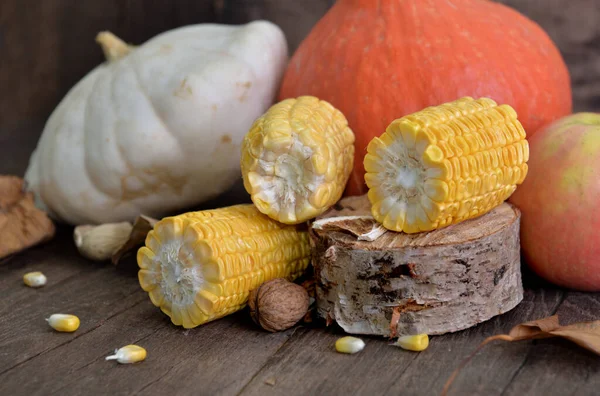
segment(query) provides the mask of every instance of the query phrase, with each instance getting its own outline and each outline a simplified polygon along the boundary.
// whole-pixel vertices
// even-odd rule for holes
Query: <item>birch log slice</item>
[[[510,310],[520,303],[523,297],[520,263],[520,244],[519,237],[520,213],[516,207],[504,203],[485,215],[451,226],[430,232],[410,235],[388,231],[380,227],[370,215],[370,205],[366,196],[346,198],[312,223],[310,231],[316,280],[317,310],[321,317],[336,322],[348,333],[390,336],[423,333],[434,335],[463,330]]]

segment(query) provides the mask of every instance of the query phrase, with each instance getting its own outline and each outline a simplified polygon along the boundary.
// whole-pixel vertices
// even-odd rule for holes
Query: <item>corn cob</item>
[[[352,169],[354,154],[354,135],[343,114],[329,103],[310,96],[304,96],[296,99],[287,99],[274,105],[262,116],[256,120],[243,142],[242,149],[241,166],[244,184],[254,203],[261,212],[276,220],[286,224],[296,224],[315,218],[333,205],[341,198]]]
[[[507,105],[498,106],[493,100],[486,98],[475,100],[469,96],[456,101],[425,109],[393,121],[381,136],[372,140],[368,146],[364,162],[366,171],[365,180],[369,189],[368,196],[371,203],[373,217],[389,230],[413,233],[436,229],[484,214],[505,201],[526,178],[529,151],[526,134],[513,109]]]
[[[296,279],[306,268],[310,259],[310,249],[307,232],[298,226],[286,226],[270,219],[261,213],[250,203],[226,208],[187,213],[162,219],[146,237],[145,246],[138,249],[137,260],[139,268],[138,277],[140,285],[148,293],[152,303],[169,316],[175,325],[191,328],[216,319],[237,311],[245,306],[250,291],[266,281],[276,278]]]

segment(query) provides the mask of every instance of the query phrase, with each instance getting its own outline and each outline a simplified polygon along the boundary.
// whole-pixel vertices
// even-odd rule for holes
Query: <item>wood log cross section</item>
[[[419,334],[437,335],[466,329],[512,309],[523,300],[519,238],[520,211],[509,203],[504,203],[483,216],[430,232],[414,234],[399,233],[385,230],[370,216],[370,204],[366,196],[345,198],[311,224],[310,232],[316,283],[316,302],[318,315],[330,322],[335,321],[348,333],[388,336]]]

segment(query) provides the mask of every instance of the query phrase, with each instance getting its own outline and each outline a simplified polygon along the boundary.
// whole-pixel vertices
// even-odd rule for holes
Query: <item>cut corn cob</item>
[[[287,99],[271,107],[264,115],[257,119],[244,140],[242,147],[241,166],[244,184],[254,203],[261,212],[278,221],[288,224],[297,224],[315,218],[337,202],[341,198],[352,169],[354,156],[354,135],[342,113],[327,102],[311,96],[304,96],[296,99]]]
[[[144,247],[138,249],[137,260],[139,267],[138,277],[141,287],[148,293],[152,303],[169,316],[175,325],[191,328],[237,311],[245,306],[250,291],[266,281],[276,278],[296,279],[306,268],[310,259],[310,249],[307,232],[299,226],[286,226],[271,219],[261,213],[251,203],[225,208],[188,213],[162,219],[147,236]]]
[[[366,171],[365,180],[369,189],[368,196],[371,203],[373,216],[389,230],[413,233],[436,229],[484,214],[505,201],[526,178],[529,151],[526,134],[517,118],[516,112],[508,105],[498,106],[493,100],[486,98],[475,100],[469,96],[456,101],[429,108],[393,121],[381,136],[372,140],[368,146],[364,162]]]

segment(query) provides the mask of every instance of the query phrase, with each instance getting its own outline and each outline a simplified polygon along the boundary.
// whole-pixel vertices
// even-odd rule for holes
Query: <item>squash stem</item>
[[[96,37],[96,42],[100,44],[105,56],[108,61],[115,61],[124,57],[131,51],[132,47],[110,32],[106,31],[104,32],[100,32]]]

